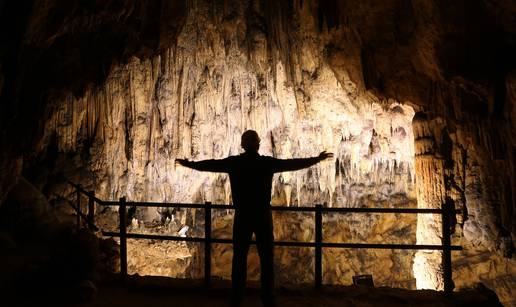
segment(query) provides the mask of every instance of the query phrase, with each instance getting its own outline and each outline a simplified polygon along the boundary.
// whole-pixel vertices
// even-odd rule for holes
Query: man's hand
[[[320,161],[322,161],[328,159],[333,158],[334,154],[332,153],[328,153],[325,151],[324,151],[320,153],[319,157]]]
[[[183,166],[188,167],[188,166],[190,162],[189,160],[185,159],[175,159],[175,164],[176,166],[179,165]]]

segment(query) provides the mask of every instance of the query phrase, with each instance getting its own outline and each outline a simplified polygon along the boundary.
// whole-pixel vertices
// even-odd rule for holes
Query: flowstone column
[[[437,132],[442,124],[436,119],[430,120],[426,114],[422,113],[416,113],[413,120],[413,129],[415,141],[415,167],[417,202],[419,208],[441,208],[444,203],[446,198],[445,179],[445,161],[439,152],[437,143],[438,137]],[[442,290],[444,285],[442,275],[442,251],[419,250],[415,255],[413,269],[417,289],[431,289]],[[428,214],[419,214],[417,222],[417,231],[416,236],[417,244],[422,244],[441,245],[441,238],[442,220],[440,215]]]

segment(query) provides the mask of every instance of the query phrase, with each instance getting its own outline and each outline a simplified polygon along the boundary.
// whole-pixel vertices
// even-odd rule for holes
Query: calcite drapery
[[[104,86],[90,90],[82,97],[69,97],[69,101],[53,112],[46,129],[48,138],[55,136],[60,151],[67,152],[87,151],[88,159],[84,167],[93,174],[99,197],[113,200],[125,195],[129,200],[230,203],[229,183],[226,175],[202,173],[174,166],[174,158],[205,159],[237,154],[240,150],[240,134],[247,129],[255,129],[262,138],[260,153],[283,158],[314,156],[324,149],[336,153],[335,163],[324,163],[303,171],[279,174],[274,178],[273,205],[310,205],[326,202],[328,206],[414,206],[413,145],[411,122],[413,114],[412,108],[393,101],[381,101],[369,92],[359,92],[353,82],[340,83],[330,66],[321,60],[324,51],[313,31],[313,24],[302,25],[310,36],[299,47],[299,58],[289,66],[279,60],[274,66],[260,60],[267,57],[267,48],[260,44],[260,33],[256,33],[250,55],[242,52],[240,30],[245,32],[244,12],[240,10],[234,19],[219,21],[211,19],[204,6],[193,6],[178,39],[176,46],[151,59],[141,60],[134,58],[128,64],[112,69]],[[327,251],[325,279],[333,283],[349,283],[353,274],[374,271],[377,284],[413,286],[410,270],[412,254],[389,251],[372,256],[370,252]],[[411,217],[393,217],[407,222],[391,223],[393,216],[346,215],[327,218],[328,240],[393,241],[414,242],[415,226]],[[310,263],[312,256],[310,250],[295,252],[285,250],[279,253],[280,279],[288,280],[294,269],[298,282],[309,282],[312,275],[310,265],[296,266]],[[312,240],[313,232],[306,232],[307,218],[276,216],[277,238]],[[193,260],[183,273],[159,268],[167,263],[145,258],[135,250],[128,260],[145,273],[175,272],[180,276],[193,276],[198,268]],[[177,227],[189,226],[188,234],[202,234],[198,212],[167,212]],[[136,210],[135,225],[141,231],[149,231],[148,225],[161,222],[165,213],[161,209]],[[228,278],[229,258],[216,256],[214,271]],[[220,255],[227,255],[229,245],[214,250]],[[383,238],[374,232],[378,227],[391,236]],[[143,265],[138,265],[138,261],[157,263],[154,269]],[[219,231],[227,234],[230,222],[224,222]],[[295,225],[300,225],[301,235],[291,234]],[[224,27],[228,23],[238,31],[229,33]],[[197,257],[197,247],[189,246],[193,258]],[[182,252],[175,265],[184,265]],[[339,264],[340,260],[346,259],[350,264]],[[230,220],[231,216],[226,214],[221,219]],[[178,231],[169,227],[162,231]],[[384,274],[394,270],[394,275]]]

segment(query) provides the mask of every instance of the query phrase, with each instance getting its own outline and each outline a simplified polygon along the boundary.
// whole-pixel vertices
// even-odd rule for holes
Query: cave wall
[[[230,203],[228,175],[201,173],[173,165],[175,158],[203,159],[220,158],[240,153],[240,134],[247,129],[256,129],[262,138],[261,153],[283,158],[316,156],[323,150],[335,152],[337,160],[302,171],[276,175],[273,184],[273,205],[312,205],[319,203],[342,207],[385,206],[415,206],[413,163],[412,108],[393,101],[382,101],[370,93],[357,91],[353,83],[341,85],[326,63],[315,60],[322,57],[324,44],[317,43],[314,24],[299,30],[308,35],[303,51],[311,53],[292,67],[306,75],[300,97],[294,90],[290,76],[280,60],[272,67],[267,61],[261,64],[255,61],[268,58],[266,44],[245,47],[246,19],[250,8],[245,5],[237,6],[226,12],[224,7],[190,6],[188,16],[173,48],[147,60],[132,58],[128,64],[113,69],[103,86],[90,89],[81,97],[68,96],[65,103],[58,103],[46,124],[43,144],[55,143],[58,152],[76,156],[76,168],[70,175],[74,181],[93,184],[96,194],[103,199],[116,199],[124,195],[131,200]],[[413,287],[411,268],[413,253],[386,251],[374,256],[369,252],[331,251],[326,258],[327,264],[326,279],[333,283],[349,283],[354,272],[374,272],[379,284]],[[351,215],[342,217],[333,216],[327,221],[328,239],[346,241],[397,240],[409,243],[415,240],[414,218],[391,215],[387,217]],[[201,253],[197,245],[186,246],[190,257],[178,254],[176,265],[171,265],[165,246],[182,244],[149,247],[147,243],[133,242],[129,255],[129,264],[132,273],[197,277],[201,266],[196,261]],[[202,217],[199,212],[170,212],[153,208],[138,210],[134,216],[134,229],[143,232],[154,230],[174,233],[188,226],[188,235],[202,235]],[[293,252],[288,249],[278,249],[279,279],[283,282],[309,283],[314,274],[306,267],[312,267],[313,253],[308,248]],[[313,218],[277,215],[275,219],[277,239],[311,241],[314,233],[307,228]],[[229,279],[230,245],[215,247],[215,273]],[[230,232],[231,216],[228,212],[218,217],[226,222],[214,230],[226,235]],[[251,278],[258,278],[257,264],[253,261]],[[335,259],[348,259],[348,265],[335,266]],[[174,221],[156,227],[169,214]],[[141,251],[147,249],[157,252],[143,255]],[[378,228],[382,228],[383,237],[379,237]],[[239,31],[227,32],[228,27]]]
[[[167,182],[157,170],[143,166],[160,147],[170,150],[157,154],[169,157],[171,152],[200,158],[225,154],[238,149],[237,140],[225,140],[225,148],[192,148],[192,139],[201,138],[206,131],[190,127],[201,120],[197,116],[184,123],[163,122],[158,114],[193,115],[195,108],[219,108],[206,102],[193,104],[193,97],[207,97],[203,90],[212,86],[210,93],[218,92],[214,73],[238,72],[236,89],[243,90],[248,114],[235,116],[253,121],[252,102],[273,102],[269,107],[279,107],[278,101],[288,102],[290,113],[303,120],[317,114],[317,87],[317,80],[333,83],[332,95],[346,97],[348,102],[359,102],[355,109],[365,108],[364,104],[388,113],[394,100],[411,106],[425,121],[413,123],[415,132],[422,124],[428,130],[421,134],[415,133],[416,172],[418,205],[439,207],[450,198],[456,208],[464,208],[466,213],[457,220],[454,240],[467,248],[456,255],[457,267],[455,279],[459,286],[481,281],[492,287],[510,303],[514,281],[513,242],[515,231],[516,173],[515,150],[516,121],[514,64],[516,23],[513,17],[516,7],[511,1],[455,1],[395,0],[378,3],[370,1],[267,1],[245,2],[161,1],[86,3],[76,1],[22,1],[2,3],[2,12],[6,42],[1,48],[0,93],[5,105],[2,109],[2,161],[1,194],[5,195],[12,176],[21,172],[23,163],[26,175],[45,184],[45,179],[37,178],[43,162],[51,159],[67,175],[79,174],[85,185],[100,184],[99,193],[110,197],[133,191],[161,199],[172,193],[149,190],[146,178],[160,178],[158,182]],[[168,124],[172,126],[163,131],[195,131],[194,135],[187,134],[186,142],[165,144],[166,134],[152,134]],[[288,156],[299,152],[280,144],[276,152],[266,146],[267,152]],[[197,94],[192,87],[181,94],[181,86],[167,87],[182,82],[202,84]],[[159,101],[174,100],[182,110],[159,109]],[[206,19],[202,25],[188,24],[187,17],[193,12]],[[101,156],[103,147],[120,156],[109,164]],[[101,173],[122,174],[126,171],[135,176],[116,178],[114,182],[102,177]],[[439,219],[423,222],[417,224],[440,230]],[[179,73],[186,59],[191,59],[192,73]],[[287,200],[287,189],[280,188],[276,199]],[[263,92],[272,89],[277,97],[263,98]],[[210,55],[213,59],[206,72],[202,66]],[[435,230],[427,234],[433,241],[440,238]],[[434,165],[431,181],[425,164]],[[194,38],[181,40],[181,33],[190,33]],[[135,134],[131,132],[139,124],[146,128]],[[125,144],[114,145],[114,139],[125,139]],[[431,186],[438,182],[440,190],[437,194]],[[234,95],[234,103],[243,96],[242,92]],[[338,162],[351,166],[351,161],[343,159]],[[275,133],[285,134],[285,125]],[[139,146],[149,149],[131,151]],[[11,24],[20,25],[11,32]],[[233,126],[235,132],[245,127]],[[202,38],[203,46],[195,45]]]

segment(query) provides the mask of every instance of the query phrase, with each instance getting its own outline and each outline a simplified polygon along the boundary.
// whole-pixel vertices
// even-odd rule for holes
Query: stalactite
[[[323,202],[332,207],[415,206],[415,186],[410,174],[414,174],[412,124],[413,110],[392,100],[383,102],[370,93],[350,95],[356,85],[340,83],[329,66],[322,61],[323,47],[311,41],[306,55],[300,55],[304,47],[301,41],[294,44],[290,35],[285,34],[288,20],[283,13],[267,17],[270,28],[267,41],[276,47],[257,51],[259,55],[272,60],[267,67],[252,65],[249,52],[241,52],[237,37],[224,32],[219,25],[212,25],[214,18],[202,15],[200,6],[189,4],[189,16],[175,46],[150,59],[133,58],[127,63],[113,68],[104,85],[88,90],[84,96],[56,113],[47,133],[56,132],[61,150],[70,153],[80,139],[94,138],[91,160],[86,167],[93,171],[97,179],[97,196],[106,199],[116,199],[124,195],[130,200],[186,202],[206,201],[230,203],[231,195],[227,175],[199,173],[173,165],[176,158],[200,159],[219,158],[240,153],[240,134],[247,129],[257,130],[262,138],[261,153],[281,158],[317,156],[323,150],[336,153],[337,163],[327,162],[299,172],[275,175],[273,185],[273,205],[308,206]],[[374,216],[351,215],[329,220],[333,228],[330,237],[348,239],[347,234],[332,233],[354,224],[354,233],[361,240],[373,239],[372,229],[382,222],[395,226],[387,216],[384,221]],[[175,212],[175,221],[183,221],[193,234],[201,231],[193,213]],[[159,210],[136,212],[137,220],[144,224],[161,221]],[[359,272],[369,267],[359,256],[345,253]],[[408,217],[400,220],[412,225],[402,239],[415,239],[415,221]],[[342,280],[350,271],[328,272],[333,280]],[[302,225],[301,220],[278,217],[286,225]],[[234,22],[241,22],[244,12],[237,12]],[[385,284],[400,282],[393,277],[384,279]],[[220,217],[226,222],[232,216],[227,212]],[[190,250],[193,259],[198,251],[193,246]],[[309,254],[301,254],[302,261],[308,261]],[[406,275],[410,275],[410,266],[403,268]],[[410,263],[412,253],[403,258]],[[67,115],[72,123],[63,124]],[[267,1],[268,5],[276,5],[274,1]],[[288,260],[291,254],[281,254]],[[413,131],[419,135],[427,131]],[[390,259],[389,253],[381,259]],[[295,235],[282,232],[287,237]]]

